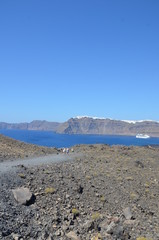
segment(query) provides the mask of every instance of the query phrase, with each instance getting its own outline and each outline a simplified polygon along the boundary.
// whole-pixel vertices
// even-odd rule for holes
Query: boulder
[[[70,232],[66,234],[67,238],[73,240],[80,240],[80,238],[74,233],[76,232],[71,231]]]
[[[130,208],[129,207],[125,207],[127,208],[123,209],[123,213],[126,219],[126,220],[130,220],[132,218],[132,214]]]
[[[22,204],[23,205],[29,205],[30,202],[31,204],[33,197],[33,195],[28,188],[22,187],[18,188],[17,188],[13,190],[12,190],[14,197],[18,203]]]

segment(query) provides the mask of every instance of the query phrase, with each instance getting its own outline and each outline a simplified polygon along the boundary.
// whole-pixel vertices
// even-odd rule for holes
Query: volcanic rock
[[[31,203],[31,201],[33,197],[33,195],[28,188],[20,187],[22,188],[17,188],[13,190],[12,190],[14,197],[18,203],[19,203],[23,205],[29,205],[27,204]]]

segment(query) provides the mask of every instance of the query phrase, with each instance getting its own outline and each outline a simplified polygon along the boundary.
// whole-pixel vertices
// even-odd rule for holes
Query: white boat
[[[136,138],[140,138],[145,139],[150,138],[150,136],[146,134],[138,134],[137,133]]]

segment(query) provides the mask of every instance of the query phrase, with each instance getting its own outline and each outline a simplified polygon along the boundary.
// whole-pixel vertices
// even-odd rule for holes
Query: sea
[[[133,145],[136,146],[155,145],[159,145],[159,138],[149,137],[151,138],[145,139],[141,139],[137,138],[134,136],[130,136],[108,135],[97,135],[69,134],[58,134],[51,131],[43,131],[21,130],[16,130],[0,129],[0,133],[6,136],[28,143],[35,144],[41,146],[54,147],[59,148],[66,147],[70,147],[79,144],[98,144],[119,145],[124,145],[129,146]]]

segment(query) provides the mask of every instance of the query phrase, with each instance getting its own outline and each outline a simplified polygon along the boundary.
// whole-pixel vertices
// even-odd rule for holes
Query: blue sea
[[[24,142],[38,145],[42,146],[53,147],[61,148],[62,147],[68,147],[73,146],[79,144],[95,144],[99,143],[113,145],[124,145],[128,146],[133,145],[139,146],[148,145],[159,145],[159,138],[137,139],[136,137],[130,136],[126,136],[104,135],[86,135],[80,134],[82,135],[76,134],[78,135],[57,134],[53,132],[49,131],[41,131],[19,130],[12,130],[0,129],[0,133],[7,136],[11,137],[17,140],[24,141]]]

